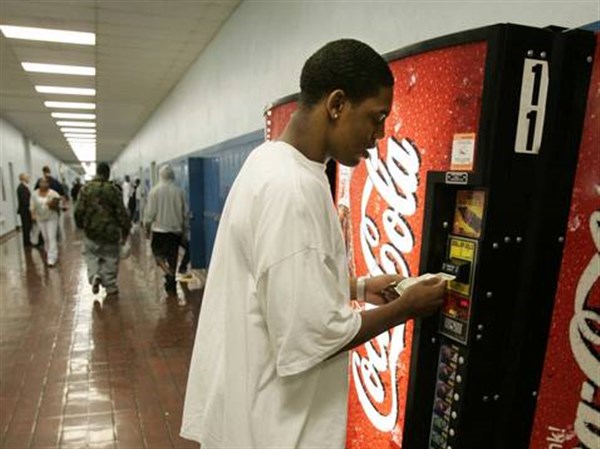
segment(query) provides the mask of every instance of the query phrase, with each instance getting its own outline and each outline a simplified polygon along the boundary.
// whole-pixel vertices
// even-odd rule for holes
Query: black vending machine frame
[[[591,64],[585,65],[580,53],[588,53],[592,33],[563,31],[555,28],[541,29],[509,24],[501,24],[456,34],[421,43],[395,53],[395,59],[452,46],[487,41],[487,51],[481,113],[477,135],[475,167],[470,173],[428,172],[423,227],[420,272],[439,272],[445,257],[445,250],[454,216],[456,191],[467,189],[485,190],[486,194],[484,219],[478,249],[478,263],[473,267],[475,282],[472,286],[471,332],[461,350],[466,360],[460,376],[465,379],[460,396],[460,409],[447,445],[453,449],[526,449],[535,406],[535,386],[539,382],[562,249],[557,244],[541,253],[537,249],[564,233],[577,154]],[[440,346],[450,343],[461,346],[438,332],[440,315],[415,322],[403,442],[403,449],[428,449]],[[524,62],[527,57],[548,61],[550,78],[541,148],[537,155],[514,152]],[[564,129],[558,125],[567,117],[570,125]],[[528,372],[522,380],[518,376],[524,369]],[[549,266],[544,269],[538,266],[548,260]],[[553,225],[541,226],[546,220]]]

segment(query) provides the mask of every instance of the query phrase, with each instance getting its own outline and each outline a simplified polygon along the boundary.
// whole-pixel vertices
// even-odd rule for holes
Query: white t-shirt
[[[131,198],[133,191],[133,187],[130,182],[124,181],[121,186],[122,190],[122,195],[125,208],[128,208],[129,199]]]
[[[229,194],[218,231],[208,276],[189,374],[181,435],[201,443],[203,449],[227,448],[280,449],[329,448],[342,449],[345,445],[348,380],[348,353],[331,357],[352,340],[361,326],[360,314],[350,308],[346,254],[340,225],[331,196],[324,165],[309,160],[293,147],[283,142],[267,142],[253,151],[240,172]]]
[[[30,201],[30,209],[32,213],[37,221],[45,221],[53,219],[58,219],[59,215],[57,210],[50,209],[49,204],[52,200],[61,198],[57,192],[51,189],[43,196],[40,193],[39,189],[36,189],[31,196]]]

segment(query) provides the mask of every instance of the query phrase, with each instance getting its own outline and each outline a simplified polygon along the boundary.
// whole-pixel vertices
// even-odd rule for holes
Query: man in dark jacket
[[[18,210],[17,211],[21,219],[22,231],[23,245],[26,247],[31,246],[30,236],[32,225],[32,220],[30,206],[31,193],[28,185],[29,177],[27,174],[23,173],[19,175],[20,184],[17,189]]]
[[[110,166],[106,163],[99,163],[97,167],[97,176],[83,187],[80,191],[74,214],[76,225],[85,231],[84,257],[88,268],[88,278],[94,294],[98,294],[101,284],[106,289],[107,297],[116,297],[118,293],[117,279],[120,254],[120,245],[125,243],[129,234],[131,225],[128,213],[124,206],[121,193],[115,185],[109,181],[110,173]]]
[[[49,188],[55,191],[62,197],[65,199],[67,199],[63,186],[57,179],[51,176],[51,169],[47,166],[42,167],[43,177],[48,180],[49,184]],[[40,180],[38,179],[34,187],[34,191],[38,189]]]

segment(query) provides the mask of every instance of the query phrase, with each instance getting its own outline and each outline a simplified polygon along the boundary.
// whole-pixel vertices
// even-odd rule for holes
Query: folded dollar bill
[[[414,284],[424,280],[429,279],[433,277],[438,277],[448,281],[456,280],[456,276],[441,272],[436,274],[426,273],[417,277],[409,277],[404,279],[398,283],[395,287],[396,292],[400,295],[404,293],[407,288]]]

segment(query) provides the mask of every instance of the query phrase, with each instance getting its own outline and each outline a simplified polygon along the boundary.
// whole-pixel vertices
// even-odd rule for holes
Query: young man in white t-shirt
[[[348,366],[348,350],[409,319],[432,313],[441,305],[445,282],[437,277],[410,286],[400,298],[387,303],[381,290],[402,277],[386,275],[367,279],[358,289],[365,289],[365,299],[381,307],[361,312],[351,309],[350,300],[356,298],[357,280],[349,278],[341,227],[330,194],[324,163],[329,157],[347,166],[356,166],[384,133],[384,123],[392,104],[393,77],[385,61],[374,50],[359,41],[345,39],[329,43],[308,59],[302,71],[299,106],[279,141],[265,143],[252,152],[235,181],[225,205],[211,261],[190,369],[181,435],[201,443],[202,449],[231,448],[276,449],[345,448]]]

